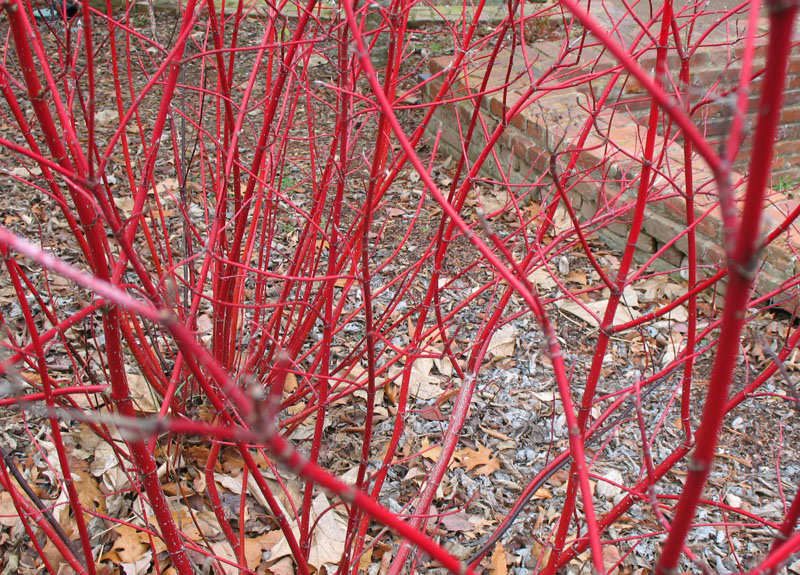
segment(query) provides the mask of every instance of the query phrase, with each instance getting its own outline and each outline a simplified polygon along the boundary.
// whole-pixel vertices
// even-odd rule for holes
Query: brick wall
[[[587,72],[578,62],[576,73],[565,69],[558,78],[545,82],[527,107],[511,118],[508,114],[534,81],[538,81],[564,45],[561,39],[527,46],[527,58],[505,49],[488,78],[487,95],[480,100],[482,118],[489,134],[508,121],[494,147],[498,159],[488,158],[481,173],[486,188],[500,183],[521,202],[541,202],[552,192],[552,179],[547,173],[551,154],[572,150],[587,117],[592,94],[596,98],[608,84],[609,76],[601,76],[588,85],[568,86],[569,79]],[[641,164],[638,160],[646,132],[642,125],[649,112],[650,100],[638,84],[622,78],[613,91],[608,105],[598,113],[592,133],[579,153],[575,175],[569,179],[569,197],[582,222],[591,222],[588,230],[615,251],[624,249]],[[651,191],[642,235],[637,243],[636,259],[640,264],[659,254],[652,271],[673,271],[685,264],[688,242],[686,235],[686,202],[682,194],[685,167],[681,142],[666,143],[659,137],[657,155],[661,158]],[[698,50],[692,58],[691,90],[693,102],[701,103],[692,116],[712,141],[724,141],[732,116],[727,93],[738,84],[741,51],[737,43],[729,52],[715,47]],[[698,252],[705,276],[711,275],[724,265],[724,242],[714,179],[697,156],[691,166],[695,190],[695,212]],[[441,129],[443,143],[456,158],[462,153],[462,139],[479,98],[475,95],[484,79],[486,59],[478,54],[459,76],[448,96],[453,103],[439,107],[432,130]],[[773,188],[780,182],[800,182],[800,51],[792,57],[786,105],[782,117],[782,136],[776,147]],[[772,290],[797,271],[793,235],[790,231],[788,242],[782,239],[766,248],[757,286],[762,293]],[[770,193],[765,234],[798,204],[787,195],[774,188]],[[437,78],[427,86],[429,99],[437,92],[453,58],[446,55],[430,61],[430,72]],[[594,70],[612,68],[615,63],[589,42],[582,50],[583,62],[597,61]],[[749,129],[732,175],[734,183],[746,178],[746,163],[751,149]],[[474,134],[469,156],[472,162],[487,145],[487,137],[481,128]],[[647,69],[653,68],[654,52],[641,54],[638,61]],[[750,97],[752,117],[761,80],[755,79]],[[677,79],[680,63],[673,57],[669,62],[671,74]],[[754,70],[763,67],[763,48],[759,48]],[[630,42],[632,29],[621,32]]]

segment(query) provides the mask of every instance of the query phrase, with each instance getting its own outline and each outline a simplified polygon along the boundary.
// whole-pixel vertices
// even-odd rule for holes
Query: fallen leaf
[[[556,287],[557,283],[556,282],[545,267],[540,267],[529,274],[528,274],[527,278],[540,292],[546,292]]]
[[[101,110],[95,113],[95,119],[98,124],[102,126],[109,126],[114,124],[118,121],[119,117],[118,112],[112,109],[108,109],[104,110]]]
[[[316,524],[312,537],[311,546],[307,563],[319,571],[323,564],[338,564],[345,546],[347,523],[337,513],[331,510],[329,501],[324,493],[320,493],[313,501],[311,512],[311,524]],[[271,558],[281,558],[290,555],[291,551],[287,542],[283,538],[272,550]],[[292,529],[299,538],[299,532],[296,522],[292,521]]]
[[[224,575],[238,575],[240,570],[234,565],[238,563],[237,559],[228,541],[223,539],[223,540],[214,541],[210,542],[211,549],[217,557],[225,560],[219,562],[222,567],[222,571]]]
[[[556,305],[560,310],[576,317],[593,327],[599,327],[600,323],[597,318],[602,319],[608,305],[608,300],[606,299],[581,304],[569,299],[557,300]],[[626,323],[639,317],[639,312],[627,306],[620,302],[616,310],[612,324]],[[597,317],[593,316],[594,313]]]
[[[441,445],[436,445],[432,447],[430,445],[427,437],[424,437],[421,442],[421,448],[420,453],[424,459],[425,458],[434,461],[438,460],[439,456],[442,451]]]
[[[596,489],[598,495],[612,501],[617,496],[622,493],[622,488],[617,486],[624,484],[624,479],[621,473],[616,469],[612,469],[604,473],[604,475],[611,483],[604,481],[599,482]]]
[[[442,523],[447,530],[453,532],[470,532],[474,529],[474,525],[469,520],[467,516],[462,512],[454,513],[445,514],[442,518]]]
[[[157,413],[160,408],[160,403],[156,394],[151,388],[145,377],[137,373],[127,372],[126,377],[133,401],[137,410],[143,413]]]
[[[572,282],[577,283],[583,286],[587,286],[588,282],[586,274],[579,271],[570,271],[566,278],[567,280]]]
[[[500,469],[501,465],[498,459],[492,458],[492,450],[479,444],[477,444],[478,450],[468,449],[461,450],[455,453],[461,463],[469,471],[475,470],[475,474],[480,475],[490,475],[495,471]]]
[[[120,566],[126,575],[144,575],[150,573],[150,566],[152,558],[152,551],[148,550],[137,557],[135,561],[128,563],[129,562],[121,563]]]
[[[683,335],[676,330],[673,330],[669,340],[666,345],[666,348],[661,360],[661,365],[666,366],[672,362],[683,350],[685,348]]]
[[[0,525],[11,527],[16,526],[19,522],[19,517],[11,495],[9,492],[5,491],[0,494]]]
[[[87,509],[102,513],[106,513],[106,495],[100,491],[97,481],[90,475],[83,471],[75,471],[73,475],[75,485],[81,505]]]
[[[425,401],[439,397],[442,391],[438,384],[438,380],[431,376],[430,372],[433,366],[433,359],[424,357],[415,359],[411,369],[410,380],[410,391],[412,396],[420,400]]]
[[[504,548],[501,542],[499,540],[495,545],[491,558],[489,570],[492,575],[508,575],[507,560]]]
[[[268,569],[268,573],[271,573],[273,575],[294,575],[295,572],[292,559],[289,557],[284,557],[272,565]]]
[[[496,358],[504,358],[512,356],[514,352],[516,341],[516,328],[511,324],[507,324],[497,331],[496,331],[490,340],[487,350],[487,352],[492,354]]]
[[[148,539],[147,534],[136,528],[126,525],[116,525],[113,530],[118,536],[114,541],[110,550],[102,557],[118,564],[122,563],[135,564],[140,557],[148,550]]]
[[[606,568],[613,567],[610,571],[606,571],[607,575],[618,575],[619,571],[619,564],[621,557],[619,550],[613,545],[607,545],[603,547],[602,552],[603,561]]]
[[[500,187],[480,193],[480,197],[484,212],[487,216],[499,211],[503,210],[508,202],[509,196],[508,192]]]
[[[568,211],[563,205],[559,205],[555,212],[552,220],[554,233],[559,234],[573,227],[573,224]]]
[[[164,192],[170,191],[177,191],[180,187],[180,183],[178,179],[174,178],[166,178],[156,184],[155,188],[156,192],[161,200],[169,199],[169,195]]]
[[[440,358],[434,358],[433,361],[436,368],[439,373],[449,378],[452,374],[453,369],[451,361],[449,357],[444,356]]]

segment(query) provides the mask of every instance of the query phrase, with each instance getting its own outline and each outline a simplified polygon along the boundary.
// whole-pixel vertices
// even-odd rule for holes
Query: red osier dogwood
[[[763,410],[800,409],[800,397],[791,381],[798,335],[791,319],[800,275],[794,273],[794,221],[800,212],[791,188],[800,116],[800,66],[792,58],[796,2],[663,4],[564,1],[446,6],[393,0],[385,4],[187,1],[176,6],[0,0],[5,43],[1,73],[3,198],[0,199],[0,251],[8,274],[0,279],[6,437],[28,433],[27,441],[0,443],[0,507],[15,511],[18,546],[6,556],[22,573],[423,573],[435,563],[454,573],[508,573],[509,567],[548,574],[591,566],[600,573],[634,572],[646,562],[658,575],[721,568],[692,540],[695,527],[713,527],[731,554],[719,559],[725,569],[772,574],[800,551],[797,478],[785,471],[782,434],[797,434],[796,417],[771,423],[781,442],[753,455],[776,470],[772,501],[764,502],[755,510],[734,492],[753,477],[731,472],[709,486],[720,444],[728,450],[727,415],[753,420]],[[545,439],[538,443],[521,435],[521,418]],[[736,551],[747,534],[761,537],[742,557]],[[780,516],[768,516],[764,503],[777,504]]]

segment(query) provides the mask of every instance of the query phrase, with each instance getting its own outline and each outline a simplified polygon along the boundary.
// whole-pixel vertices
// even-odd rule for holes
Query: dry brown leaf
[[[613,545],[607,545],[603,547],[602,552],[603,561],[606,568],[613,567],[610,571],[606,571],[608,575],[618,575],[619,571],[619,564],[621,557],[619,550]]]
[[[80,503],[88,509],[101,513],[106,513],[106,497],[99,488],[97,481],[90,475],[83,471],[75,471],[73,475]]]
[[[508,574],[506,554],[502,544],[499,540],[496,544],[492,554],[489,568],[492,575],[506,575]]]
[[[489,436],[502,441],[514,441],[511,437],[498,431],[484,426],[480,426],[480,429],[485,432]]]
[[[420,450],[422,457],[428,459],[432,461],[437,461],[442,451],[441,445],[438,445],[431,447],[427,437],[424,437],[421,442],[421,450]]]
[[[492,450],[477,443],[478,450],[468,449],[461,450],[455,453],[461,463],[469,471],[475,470],[475,474],[480,475],[490,475],[495,471],[500,469],[501,465],[498,459],[492,458]]]
[[[127,525],[117,525],[113,529],[118,536],[107,553],[102,557],[116,563],[127,563],[134,564],[149,548],[147,541],[149,540],[147,535],[140,530]]]
[[[587,286],[588,282],[587,277],[583,272],[577,271],[570,271],[566,278],[568,282],[569,281],[577,283],[583,286]]]

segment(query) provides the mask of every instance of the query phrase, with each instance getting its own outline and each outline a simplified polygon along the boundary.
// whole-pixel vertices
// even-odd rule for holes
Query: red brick
[[[493,96],[490,100],[490,110],[492,115],[499,119],[503,117],[507,108],[503,104],[501,98],[497,96]]]
[[[800,107],[784,107],[781,113],[781,121],[789,123],[790,122],[796,122],[800,121]]]

